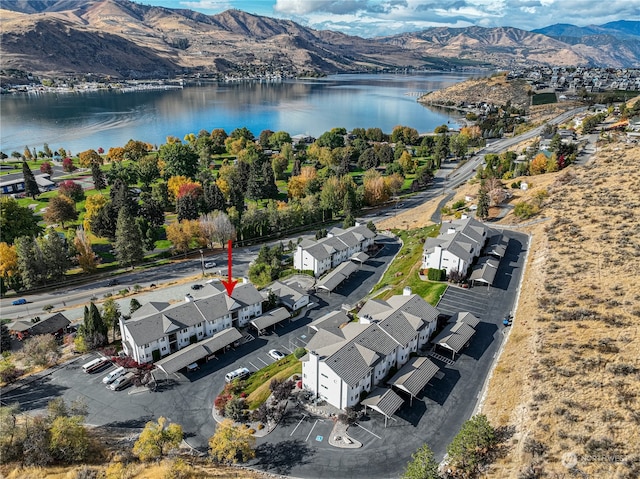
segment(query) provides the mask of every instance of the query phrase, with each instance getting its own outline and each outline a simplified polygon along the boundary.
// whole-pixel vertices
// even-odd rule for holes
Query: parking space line
[[[266,362],[260,358],[256,358],[263,363],[263,364],[268,365],[270,364]]]
[[[287,347],[286,346],[282,346],[282,349],[284,349],[290,353],[293,353],[293,351]]]
[[[308,441],[311,434],[313,430],[317,424],[318,423],[318,419],[317,418],[313,425],[306,438],[305,441]]]
[[[303,414],[303,416],[294,429],[291,433],[290,436],[292,436],[303,421],[306,419],[307,415],[305,414]]]
[[[249,361],[248,362],[252,367],[256,369],[256,371],[260,370],[262,368],[259,368]]]
[[[354,425],[359,427],[379,439],[383,439],[381,437],[369,430],[365,428],[358,423],[355,423]]]

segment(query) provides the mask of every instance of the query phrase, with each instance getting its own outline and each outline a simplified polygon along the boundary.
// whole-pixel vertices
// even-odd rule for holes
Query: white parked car
[[[126,371],[124,367],[118,367],[105,376],[102,381],[105,384],[110,384],[118,378],[126,373]]]
[[[273,349],[268,351],[269,356],[277,361],[283,359],[285,356],[286,355],[281,352],[277,350]]]
[[[208,261],[204,263],[204,267],[207,268],[212,268],[216,266],[216,262],[212,261]]]

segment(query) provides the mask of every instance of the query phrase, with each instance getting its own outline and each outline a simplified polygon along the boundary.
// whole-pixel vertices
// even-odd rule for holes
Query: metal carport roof
[[[443,331],[431,342],[450,350],[454,353],[459,353],[475,333],[475,329],[464,322],[456,322],[447,324]]]
[[[403,390],[411,395],[412,398],[417,396],[433,377],[437,374],[439,367],[425,357],[416,357],[409,360],[388,382],[388,384]]]
[[[365,407],[365,413],[366,411],[366,406],[377,411],[385,416],[385,426],[386,428],[387,418],[391,418],[404,402],[404,400],[396,393],[392,389],[388,388],[376,387],[368,397],[361,402]]]
[[[250,323],[259,331],[261,331],[290,317],[290,314],[286,308],[282,307],[270,311],[257,318],[253,319]]]
[[[241,339],[243,335],[235,328],[229,328],[215,334],[211,337],[202,341],[190,345],[156,362],[155,366],[162,370],[167,374],[174,373],[204,357],[211,355],[229,345]]]
[[[319,281],[317,288],[320,289],[324,289],[330,292],[332,291],[340,284],[358,269],[357,265],[350,261],[348,261],[341,264]]]

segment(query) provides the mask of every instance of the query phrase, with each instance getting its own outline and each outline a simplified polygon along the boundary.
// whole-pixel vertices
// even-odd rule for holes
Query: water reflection
[[[8,154],[13,150],[22,151],[25,145],[38,148],[45,142],[53,149],[63,147],[75,153],[90,148],[123,146],[131,137],[159,145],[170,135],[182,138],[186,133],[222,128],[229,132],[236,128],[246,126],[257,136],[263,129],[284,130],[292,134],[305,133],[316,136],[334,127],[343,127],[347,129],[377,127],[388,133],[397,125],[411,126],[421,132],[432,131],[437,125],[455,120],[456,116],[447,111],[432,111],[417,103],[415,93],[435,90],[466,79],[469,75],[451,74],[427,74],[423,75],[341,75],[320,79],[276,82],[200,83],[176,90],[140,91],[132,92],[104,91],[77,93],[6,95],[2,97],[0,149]]]

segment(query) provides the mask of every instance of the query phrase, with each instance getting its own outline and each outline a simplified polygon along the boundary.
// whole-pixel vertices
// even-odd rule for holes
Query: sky
[[[430,27],[446,26],[453,27],[465,27],[474,25],[486,27],[509,26],[530,30],[558,23],[568,23],[580,26],[606,23],[618,20],[640,20],[640,0],[388,0],[137,0],[143,3],[175,8],[186,8],[211,15],[233,8],[268,17],[292,20],[304,26],[320,30],[332,30],[367,38],[423,30]]]

